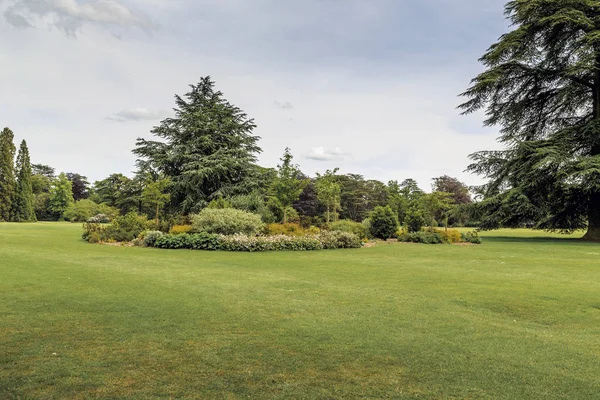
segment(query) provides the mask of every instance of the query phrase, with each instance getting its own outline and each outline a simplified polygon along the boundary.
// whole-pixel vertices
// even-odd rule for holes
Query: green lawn
[[[525,231],[488,232],[482,246],[387,244],[365,249],[298,253],[270,253],[254,254],[177,251],[92,245],[79,240],[80,225],[42,223],[26,225],[0,224],[0,399],[181,398],[351,399],[356,398],[437,399],[600,399],[600,245]]]

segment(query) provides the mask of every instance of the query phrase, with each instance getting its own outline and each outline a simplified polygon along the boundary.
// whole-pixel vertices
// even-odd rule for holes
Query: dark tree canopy
[[[468,186],[457,179],[453,177],[446,175],[441,176],[433,179],[433,183],[432,187],[433,191],[437,192],[441,192],[450,193],[454,204],[468,204],[472,202]]]
[[[256,170],[254,166],[257,154],[261,151],[257,144],[259,137],[251,135],[255,127],[254,120],[248,118],[246,114],[223,98],[223,93],[214,90],[214,83],[210,77],[203,77],[197,85],[190,85],[191,90],[182,97],[176,95],[175,117],[165,119],[151,133],[161,141],[152,141],[139,138],[133,153],[138,156],[138,165],[142,168],[149,166],[170,179],[171,204],[178,210],[186,214],[201,209],[212,199],[248,192],[248,180]]]
[[[76,173],[67,173],[66,175],[72,185],[73,197],[75,201],[89,198],[90,195],[89,190],[89,182],[87,181],[87,177]]]
[[[471,156],[475,162],[468,168],[473,172],[487,176],[490,182],[480,189],[486,198],[481,205],[484,211],[483,228],[491,228],[529,223],[540,229],[569,231],[588,227],[587,239],[600,240],[600,7],[598,1],[586,0],[513,0],[506,5],[506,17],[513,23],[514,29],[500,38],[480,59],[487,70],[472,80],[472,86],[463,94],[469,100],[460,106],[466,114],[485,109],[487,117],[485,125],[502,127],[500,139],[506,149],[499,151],[482,151]]]

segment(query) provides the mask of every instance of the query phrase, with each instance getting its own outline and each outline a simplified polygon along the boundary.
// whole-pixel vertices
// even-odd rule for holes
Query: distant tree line
[[[262,151],[253,132],[256,126],[253,120],[223,97],[209,77],[204,77],[183,96],[175,96],[175,116],[164,120],[152,130],[154,140],[138,139],[133,153],[137,156],[137,172],[131,177],[116,173],[90,185],[85,176],[74,172],[57,174],[51,166],[30,163],[27,147],[24,141],[15,164],[12,131],[4,129],[1,141],[2,195],[0,202],[1,218],[5,221],[62,220],[82,221],[99,214],[111,217],[132,212],[143,214],[156,221],[178,221],[207,207],[218,208],[231,207],[258,214],[265,223],[294,222],[307,226],[333,223],[340,220],[365,221],[376,208],[388,208],[400,224],[418,227],[425,225],[461,225],[473,223],[472,202],[468,187],[455,178],[444,176],[433,179],[432,194],[422,190],[413,179],[385,182],[366,179],[360,174],[340,174],[338,169],[328,170],[313,177],[307,176],[293,160],[292,151],[286,147],[277,168],[265,168],[257,165],[257,155]]]

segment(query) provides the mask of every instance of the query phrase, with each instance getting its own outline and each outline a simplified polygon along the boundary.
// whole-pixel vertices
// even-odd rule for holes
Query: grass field
[[[600,399],[600,245],[525,231],[488,232],[481,246],[387,244],[365,249],[298,253],[272,253],[254,254],[177,251],[92,245],[79,240],[80,225],[42,223],[26,225],[0,224],[0,399],[181,398],[351,399],[356,398],[445,399]]]

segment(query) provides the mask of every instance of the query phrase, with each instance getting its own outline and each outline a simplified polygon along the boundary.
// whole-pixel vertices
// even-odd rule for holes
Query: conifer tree
[[[17,177],[17,185],[15,199],[13,206],[13,213],[12,220],[16,222],[32,222],[36,221],[36,218],[34,206],[34,198],[32,184],[32,170],[30,160],[29,152],[25,139],[21,143],[16,163]]]
[[[8,128],[4,128],[0,133],[0,221],[12,221],[11,214],[15,197],[16,183],[14,169],[14,159],[16,149],[14,143],[14,133]]]
[[[216,91],[211,77],[203,77],[197,85],[191,85],[191,90],[183,96],[175,96],[176,103],[175,116],[162,121],[151,133],[160,139],[158,142],[139,138],[133,153],[139,157],[137,163],[141,170],[155,170],[171,181],[169,188],[172,206],[185,214],[198,211],[215,198],[247,193],[255,184],[250,180],[255,179],[255,169],[256,155],[262,150],[257,146],[258,137],[251,135],[256,125],[243,111],[228,102],[220,91]]]
[[[530,223],[541,229],[570,231],[587,228],[586,239],[600,241],[600,2],[588,0],[512,0],[505,5],[506,14],[514,29],[500,38],[481,58],[486,70],[474,79],[471,87],[463,94],[469,100],[460,106],[467,114],[483,109],[487,116],[485,125],[501,127],[500,140],[506,148],[499,151],[484,151],[471,155],[474,162],[468,169],[491,179],[477,191],[485,196],[481,206],[484,213],[483,228],[512,227]]]

